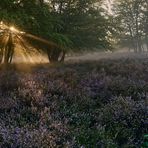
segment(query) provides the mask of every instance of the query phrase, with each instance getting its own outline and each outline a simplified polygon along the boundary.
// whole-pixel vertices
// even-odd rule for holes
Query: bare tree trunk
[[[49,50],[47,50],[47,55],[48,55],[48,58],[50,63],[61,62],[61,61],[64,61],[65,56],[66,52],[63,51],[60,47],[53,47],[52,49]],[[62,57],[60,58],[60,56],[62,52]],[[60,59],[59,59],[60,58]]]
[[[136,31],[136,34],[137,46],[139,52],[142,52],[142,46],[141,37],[139,29],[139,22],[138,22],[140,11],[139,13],[139,8],[141,1],[138,2],[138,0],[135,4],[135,23],[136,27],[135,25],[136,29],[135,27]]]
[[[146,50],[147,52],[148,50],[148,36],[145,37]]]
[[[59,5],[59,13],[62,14],[63,5],[63,1],[61,1]]]
[[[132,28],[130,25],[130,24],[128,24],[129,32],[130,32],[131,42],[132,46],[134,50],[134,52],[137,52],[137,49],[136,46],[137,48],[135,40],[133,33]]]
[[[44,0],[39,0],[41,6],[43,6],[44,2]]]
[[[9,35],[8,41],[5,47],[5,51],[4,62],[5,64],[13,62],[12,61],[12,60],[14,52],[14,46],[11,32]]]
[[[1,47],[0,52],[0,63],[2,63],[3,59],[3,49]]]
[[[64,62],[66,53],[66,51],[63,51],[62,54],[62,58],[61,56],[60,62]]]

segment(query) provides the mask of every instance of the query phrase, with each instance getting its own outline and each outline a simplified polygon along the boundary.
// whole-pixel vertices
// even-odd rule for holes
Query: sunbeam
[[[23,35],[30,38],[34,39],[46,44],[51,45],[55,45],[56,47],[56,44],[54,42],[50,41],[47,40],[37,36],[31,34],[25,33]]]
[[[54,45],[56,44],[47,40],[36,36],[31,34],[26,33],[17,29],[17,28],[13,26],[9,26],[5,24],[1,21],[0,24],[0,44],[1,42],[0,51],[0,61],[1,63],[6,61],[6,57],[9,56],[8,53],[9,48],[8,48],[10,44],[14,45],[14,52],[15,56],[14,61],[17,62],[35,63],[42,61],[46,61],[47,60],[43,60],[43,56],[42,58],[41,53],[39,50],[35,50],[35,48],[25,39],[26,37],[31,39],[36,40],[45,44],[49,46]],[[10,61],[11,59],[13,57],[10,57]],[[12,38],[11,40],[10,42],[10,38]],[[10,52],[12,52],[11,50],[10,48]]]

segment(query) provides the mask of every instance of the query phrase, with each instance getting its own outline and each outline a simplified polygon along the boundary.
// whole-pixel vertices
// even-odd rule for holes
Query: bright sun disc
[[[10,27],[10,30],[13,31],[16,29],[14,27]]]
[[[13,32],[18,31],[12,26],[11,25],[10,30]]]

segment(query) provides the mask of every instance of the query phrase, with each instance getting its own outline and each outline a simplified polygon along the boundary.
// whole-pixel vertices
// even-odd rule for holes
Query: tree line
[[[114,10],[116,17],[115,15],[115,19],[119,22],[119,24],[122,29],[121,34],[119,34],[120,40],[121,43],[126,46],[129,47],[129,51],[130,49],[134,49],[135,52],[139,52],[148,51],[148,1],[146,0],[115,0],[115,5]]]
[[[13,25],[27,33],[32,34],[51,42],[51,44],[46,44],[37,40],[29,38],[25,35],[24,37],[31,45],[37,49],[47,53],[50,62],[64,61],[65,55],[68,50],[77,51],[86,49],[88,50],[97,49],[102,50],[107,49],[111,50],[115,44],[119,43],[135,50],[133,51],[140,52],[144,50],[143,44],[146,44],[148,50],[148,28],[147,24],[148,20],[148,4],[147,0],[114,0],[114,6],[112,7],[113,15],[109,14],[102,8],[103,0],[4,0],[0,2],[0,21],[5,22],[8,26]],[[4,34],[0,33],[1,37]]]
[[[22,28],[26,32],[43,38],[50,41],[53,41],[55,44],[50,45],[50,46],[40,42],[28,38],[28,42],[31,42],[31,45],[40,50],[47,52],[50,62],[58,61],[61,54],[63,55],[60,61],[64,61],[65,53],[70,49],[75,50],[80,49],[97,48],[101,49],[111,47],[110,43],[107,38],[107,31],[109,30],[108,25],[108,20],[101,14],[103,10],[100,9],[101,1],[91,0],[45,0],[47,1],[41,0],[4,0],[0,2],[0,20],[8,24],[12,24],[18,28]]]

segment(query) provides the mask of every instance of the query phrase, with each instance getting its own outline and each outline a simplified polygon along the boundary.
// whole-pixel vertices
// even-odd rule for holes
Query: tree
[[[48,41],[47,45],[46,43],[36,38],[32,38],[25,36],[24,37],[30,45],[34,47],[39,50],[41,50],[47,53],[50,62],[60,61],[64,60],[65,55],[69,48],[74,49],[90,49],[95,48],[102,49],[111,48],[111,43],[109,39],[110,35],[109,33],[111,29],[110,24],[108,20],[103,13],[101,6],[101,0],[45,0],[47,1],[41,0],[5,0],[0,3],[0,20],[4,22],[9,26],[10,24],[15,26],[28,33],[28,34],[32,34]]]
[[[147,32],[146,27],[147,29],[146,20],[147,16],[145,14],[148,10],[148,2],[144,0],[118,0],[116,1],[116,5],[115,14],[117,15],[121,22],[121,25],[124,29],[124,35],[122,39],[123,40],[125,44],[127,42],[133,48],[135,52],[140,52],[144,51],[143,44],[144,40],[146,37]]]

